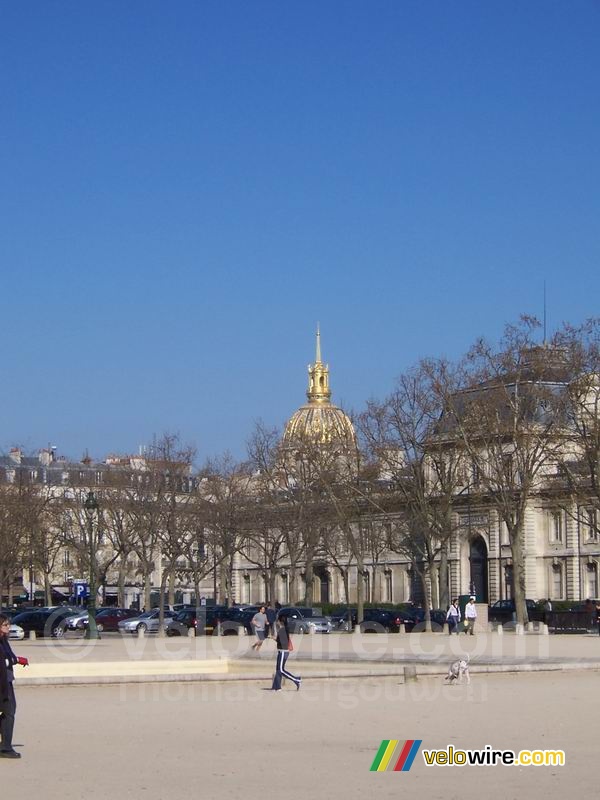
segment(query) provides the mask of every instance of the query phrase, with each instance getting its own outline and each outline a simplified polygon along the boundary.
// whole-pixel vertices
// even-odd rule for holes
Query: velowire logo
[[[423,740],[406,740],[402,743],[401,740],[383,740],[380,745],[374,760],[369,771],[409,771],[421,744]]]

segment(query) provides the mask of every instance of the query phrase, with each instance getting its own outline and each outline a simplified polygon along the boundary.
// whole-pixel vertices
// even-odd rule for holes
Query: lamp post
[[[95,614],[96,588],[95,563],[97,542],[94,537],[94,513],[98,511],[99,506],[93,491],[89,491],[84,502],[84,506],[87,519],[88,529],[89,569],[88,623],[87,629],[85,635],[85,639],[98,639],[100,638],[96,623]]]

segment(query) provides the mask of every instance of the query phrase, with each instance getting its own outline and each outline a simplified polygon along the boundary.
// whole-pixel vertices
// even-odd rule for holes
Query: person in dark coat
[[[9,642],[10,619],[4,615],[0,614],[0,734],[1,739],[0,752],[0,758],[20,758],[21,754],[15,751],[12,744],[16,707],[16,701],[13,684],[14,680],[13,666],[17,664],[28,666],[27,658],[15,656]]]
[[[273,604],[274,603],[269,603],[266,609],[267,622],[266,631],[267,638],[276,638],[276,626],[277,612]]]
[[[276,671],[273,679],[272,690],[277,691],[281,690],[282,677],[289,679],[296,685],[296,689],[300,690],[301,678],[290,673],[286,668],[286,663],[292,646],[288,626],[287,617],[281,614],[276,621],[277,631],[276,641],[277,643],[277,652]]]

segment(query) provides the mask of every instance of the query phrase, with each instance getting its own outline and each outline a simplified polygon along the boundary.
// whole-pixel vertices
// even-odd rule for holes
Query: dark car
[[[204,630],[204,635],[210,635],[220,633],[224,635],[238,635],[244,632],[244,627],[241,622],[227,618],[230,610],[224,606],[207,606],[200,609],[200,614],[205,608],[206,612],[206,618]],[[166,629],[167,636],[176,636],[187,635],[189,630],[193,627],[199,634],[198,610],[194,607],[187,607],[178,612],[173,619],[168,622]]]
[[[425,630],[425,609],[419,607],[400,610],[400,615],[404,623],[406,632],[421,632]],[[431,630],[435,632],[441,631],[446,621],[446,612],[440,609],[432,609],[430,612]]]
[[[331,614],[331,620],[336,631],[350,631],[354,629],[358,623],[357,608],[346,608],[344,609],[339,609]]]
[[[32,610],[30,609],[19,609],[11,608],[7,609],[1,608],[0,613],[5,616],[11,621],[17,615],[24,612],[26,610]]]
[[[107,607],[107,608],[98,609],[96,613],[96,622],[99,631],[110,632],[118,632],[118,623],[123,620],[133,618],[139,616],[139,611],[132,609]],[[81,627],[87,628],[89,619],[85,618],[81,622]]]
[[[497,601],[489,607],[488,616],[488,620],[495,623],[502,624],[510,623],[514,621],[516,610],[514,599],[505,599]],[[526,599],[526,604],[529,621],[544,621],[544,610],[539,608],[534,600],[530,599]]]
[[[228,609],[224,618],[225,619],[240,623],[244,628],[245,632],[249,635],[254,635],[254,630],[251,622],[254,616],[259,610],[259,606],[249,606],[242,608],[232,607]]]
[[[59,607],[55,609],[40,609],[22,612],[14,617],[12,622],[20,626],[27,634],[33,631],[39,637],[50,636],[56,638],[62,637],[66,629],[66,620],[73,615],[73,611]]]
[[[364,633],[399,632],[402,619],[398,610],[383,609],[377,608],[366,608],[364,612],[363,620],[359,624],[360,631]]]
[[[359,624],[361,632],[370,633],[386,632],[391,633],[398,633],[402,624],[406,632],[419,632],[425,630],[425,609],[412,607],[403,609],[391,609],[365,608],[363,621]],[[432,610],[430,614],[432,630],[437,631],[442,630],[446,615],[440,610]]]

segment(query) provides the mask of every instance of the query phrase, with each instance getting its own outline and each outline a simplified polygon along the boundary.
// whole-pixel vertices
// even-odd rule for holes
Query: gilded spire
[[[320,333],[320,328],[319,323],[317,323],[316,342],[316,358],[315,363],[320,365],[321,361],[321,356]]]
[[[307,397],[310,404],[330,404],[331,392],[329,386],[329,367],[322,362],[321,354],[320,333],[320,328],[317,324],[316,343],[316,359],[314,364],[308,366],[309,378],[309,385],[307,393]]]

